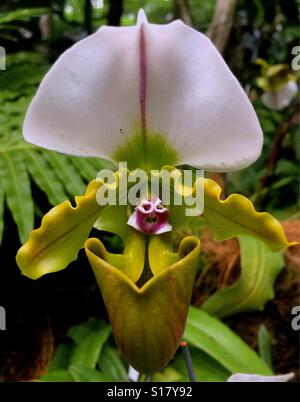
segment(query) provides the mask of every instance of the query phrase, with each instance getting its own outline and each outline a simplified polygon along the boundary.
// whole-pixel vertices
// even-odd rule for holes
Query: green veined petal
[[[36,279],[47,273],[59,271],[67,267],[69,263],[76,259],[79,251],[82,247],[100,213],[101,209],[96,200],[96,193],[101,183],[94,181],[89,184],[86,192],[83,196],[75,197],[77,207],[73,207],[69,201],[65,201],[52,209],[44,216],[40,228],[32,231],[27,241],[19,250],[16,259],[22,273],[32,279]]]
[[[212,227],[214,233],[214,237],[216,241],[225,240],[240,235],[244,235],[253,236],[261,240],[267,244],[271,250],[275,252],[286,248],[294,244],[287,241],[284,231],[281,225],[273,216],[266,212],[257,212],[254,207],[251,201],[239,194],[232,194],[224,200],[220,199],[221,187],[211,179],[204,179],[204,215]]]

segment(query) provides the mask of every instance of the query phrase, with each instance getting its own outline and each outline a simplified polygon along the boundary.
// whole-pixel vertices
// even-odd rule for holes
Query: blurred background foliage
[[[262,101],[262,89],[256,84],[261,72],[256,60],[262,58],[272,65],[284,63],[290,68],[293,58],[292,49],[299,45],[299,14],[300,0],[230,0],[226,1],[206,0],[12,0],[0,2],[0,44],[6,51],[6,70],[0,71],[0,244],[0,276],[0,305],[8,306],[10,312],[9,323],[11,330],[0,334],[0,379],[31,379],[46,373],[55,346],[61,343],[46,379],[81,381],[88,377],[98,380],[125,378],[127,369],[109,337],[109,327],[101,321],[84,321],[90,316],[106,318],[102,302],[89,267],[83,255],[70,268],[54,276],[43,278],[37,284],[20,276],[14,257],[17,249],[51,206],[82,192],[87,182],[93,178],[99,169],[113,166],[111,162],[100,159],[72,157],[44,150],[24,142],[22,138],[22,122],[29,103],[42,77],[63,51],[103,25],[134,25],[138,9],[143,7],[151,23],[166,23],[178,18],[211,37],[249,96],[257,113],[264,132],[264,146],[262,155],[255,164],[239,172],[212,176],[224,187],[224,193],[240,192],[253,200],[257,209],[270,211],[281,220],[296,217],[298,212],[299,186],[299,118],[297,97],[283,110],[270,110]],[[250,309],[262,311],[268,301],[274,297],[273,285],[281,267],[262,264],[256,267],[266,284],[254,292],[250,285],[243,288],[244,278],[256,276],[250,262],[240,264],[238,247],[234,242],[213,251],[212,241],[204,240],[204,267],[195,288],[193,304],[204,307],[205,297],[216,291],[217,304],[206,300],[206,305],[212,305],[212,312],[223,318],[218,297],[227,285],[230,292],[236,294],[230,288],[242,269],[241,280],[235,283],[255,298]],[[248,327],[242,328],[229,318],[227,322],[236,331],[254,348],[270,358],[273,338],[259,325],[266,320],[276,339],[276,331],[269,319],[279,314],[282,319],[279,324],[289,333],[282,343],[275,339],[278,344],[275,355],[275,369],[283,371],[277,360],[285,341],[292,339],[289,361],[297,354],[294,337],[288,331],[287,312],[294,299],[285,302],[285,307],[275,302],[267,307],[267,315],[249,317],[255,329],[251,338]],[[199,328],[190,339],[193,349],[193,360],[201,379],[225,380],[230,373],[243,368],[241,361],[224,360],[205,347],[205,337]],[[183,380],[187,377],[179,355],[160,379]],[[178,233],[178,238],[192,232],[202,235],[203,225],[197,222]],[[101,233],[101,238],[113,251],[119,248],[118,240],[107,233]],[[220,3],[227,4],[227,17],[219,32],[218,10]],[[230,262],[230,273],[222,271],[220,263],[226,261],[226,252],[236,259]],[[276,287],[285,296],[282,283],[290,288],[290,272],[285,272],[283,282]],[[234,349],[236,340],[228,335],[229,349]],[[83,342],[81,334],[89,334],[91,343]],[[79,328],[68,329],[71,324],[78,324]],[[218,323],[210,320],[213,330]],[[233,307],[231,314],[241,313]],[[252,244],[253,252],[260,245]],[[222,258],[218,253],[223,248]],[[268,288],[268,296],[263,292]]]

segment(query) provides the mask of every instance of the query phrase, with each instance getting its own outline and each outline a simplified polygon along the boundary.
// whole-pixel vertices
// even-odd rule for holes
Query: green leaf
[[[154,374],[152,377],[152,382],[179,382],[184,380],[188,381],[181,373],[173,367],[169,366],[163,370]],[[142,375],[140,380],[138,381],[143,381],[144,376],[146,381],[146,377],[147,376],[143,375]]]
[[[201,308],[211,314],[223,318],[230,315],[246,311],[262,311],[266,303],[274,297],[274,284],[277,277],[284,265],[283,255],[282,252],[274,253],[261,241],[253,237],[243,236],[239,236],[241,252],[241,273],[239,279],[233,284],[223,289],[217,291],[204,302]]]
[[[74,345],[72,344],[61,344],[56,350],[49,369],[49,373],[58,371],[59,370],[67,369],[70,363],[70,359],[74,349]]]
[[[289,177],[285,177],[279,180],[274,182],[267,191],[273,190],[277,190],[283,188],[284,188],[289,184],[295,181],[296,178],[293,176],[287,176]]]
[[[14,220],[18,226],[18,230],[21,241],[25,241],[33,227],[33,221],[34,217],[33,210],[33,202],[31,196],[30,181],[23,158],[19,152],[12,152],[10,153],[0,153],[0,178],[2,189],[5,193],[8,206],[12,213]]]
[[[84,322],[74,326],[70,327],[67,333],[67,336],[71,338],[74,342],[78,344],[82,342],[88,336],[94,332],[99,330],[103,328],[106,324],[106,323],[95,318],[89,318],[88,320]]]
[[[0,38],[3,39],[14,42],[17,42],[18,40],[17,38],[12,35],[4,33],[1,33],[1,25],[0,28]]]
[[[32,63],[24,64],[23,63],[17,67],[10,67],[8,59],[7,62],[7,70],[6,70],[0,74],[0,88],[1,90],[0,97],[6,101],[10,101],[14,100],[14,103],[11,102],[1,103],[1,112],[8,114],[12,112],[24,113],[32,95],[33,95],[34,88],[41,80],[47,69],[47,65],[43,64],[39,65],[33,65]]]
[[[196,377],[197,381],[202,382],[223,382],[227,380],[231,373],[226,369],[217,361],[204,352],[195,348],[190,348],[191,355],[193,367]],[[184,375],[187,375],[187,371],[185,363],[182,354],[178,353],[178,355],[173,365],[179,371]]]
[[[298,165],[296,163],[289,160],[284,159],[280,159],[282,160],[279,160],[276,166],[275,173],[279,175],[293,175],[298,177],[299,171]]]
[[[259,354],[269,367],[272,368],[272,337],[270,333],[264,325],[261,325],[259,329],[258,336],[258,344]]]
[[[71,358],[71,364],[76,365],[81,365],[88,368],[94,369],[99,359],[100,354],[103,346],[107,339],[112,329],[108,326],[105,326],[99,330],[95,331],[90,334],[76,346]]]
[[[0,13],[0,25],[8,23],[15,21],[27,21],[34,17],[38,17],[46,13],[51,9],[48,8],[21,8],[13,11],[2,13]]]
[[[90,368],[80,365],[74,365],[74,364],[69,367],[69,372],[75,382],[104,382],[108,381],[106,375],[94,369]]]
[[[43,382],[72,382],[74,381],[73,377],[68,370],[56,370],[58,371],[53,371],[41,377],[39,380]]]
[[[106,374],[110,378],[114,381],[128,381],[127,371],[123,363],[119,353],[116,349],[112,347],[107,344],[106,343],[103,347],[98,363],[100,370]]]
[[[250,373],[262,375],[273,375],[272,371],[267,365],[247,344],[222,322],[216,318],[211,316],[207,313],[194,307],[190,307],[187,323],[184,335],[184,339],[191,345],[205,352],[224,367],[231,373]]]

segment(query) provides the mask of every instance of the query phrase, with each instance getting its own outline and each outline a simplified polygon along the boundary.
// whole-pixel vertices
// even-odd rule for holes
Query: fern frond
[[[116,169],[114,163],[108,160],[100,158],[81,157],[77,157],[69,156],[69,158],[78,170],[78,171],[81,175],[83,179],[87,180],[88,182],[96,178],[97,174],[100,170],[107,169],[115,171]]]
[[[71,156],[73,157],[69,157],[69,159],[76,168],[78,172],[84,180],[89,181],[90,181],[96,177],[98,170],[90,160],[90,158],[83,158],[75,157]]]
[[[27,168],[30,174],[34,179],[35,182],[42,191],[46,194],[50,204],[54,206],[68,199],[68,195],[65,191],[63,186],[56,174],[55,170],[49,165],[39,150],[28,148],[24,150],[24,154]]]
[[[82,194],[85,188],[85,183],[81,178],[80,174],[75,167],[69,160],[67,156],[56,152],[42,151],[44,157],[56,172],[61,182],[69,194]]]
[[[34,218],[33,207],[33,202],[31,192],[29,176],[22,156],[19,152],[16,151],[12,152],[0,153],[0,177],[1,185],[5,193],[7,204],[12,214],[14,220],[18,227],[19,236],[22,242],[26,240],[33,227]]]

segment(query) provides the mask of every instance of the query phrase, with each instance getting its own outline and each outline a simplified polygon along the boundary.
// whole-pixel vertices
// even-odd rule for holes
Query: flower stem
[[[196,382],[196,378],[195,373],[193,367],[191,356],[188,345],[186,341],[182,341],[180,345],[182,350],[184,360],[187,370],[190,382]]]

